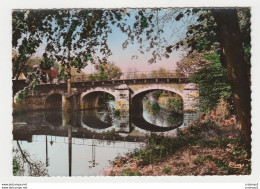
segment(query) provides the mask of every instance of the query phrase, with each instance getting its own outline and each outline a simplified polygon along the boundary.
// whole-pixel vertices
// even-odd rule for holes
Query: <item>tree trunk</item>
[[[66,66],[67,81],[67,93],[69,93],[70,95],[71,91],[71,59],[70,55],[71,45],[72,44],[68,43],[68,58],[67,56],[68,62]]]
[[[249,156],[251,157],[251,97],[250,80],[248,72],[248,66],[245,61],[243,52],[242,43],[238,21],[237,13],[236,9],[226,9],[213,9],[212,14],[217,24],[217,34],[220,40],[223,50],[224,59],[229,79],[231,83],[231,88],[233,95],[235,113],[236,113],[238,124],[242,131],[242,136],[247,148]]]

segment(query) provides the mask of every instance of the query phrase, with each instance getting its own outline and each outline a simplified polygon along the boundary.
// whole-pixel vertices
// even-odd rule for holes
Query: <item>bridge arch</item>
[[[115,97],[116,97],[116,92],[114,90],[110,90],[112,89],[105,87],[107,88],[99,87],[95,87],[97,88],[92,88],[86,91],[81,94],[81,99],[80,97],[81,101],[85,95],[95,92],[101,92],[108,93]]]
[[[143,100],[145,96],[149,93],[159,90],[168,91],[176,94],[181,97],[184,105],[185,101],[185,94],[181,91],[179,89],[168,86],[161,85],[155,84],[157,85],[151,85],[140,89],[133,92],[132,95],[131,107],[133,124],[143,129],[148,130],[159,132],[162,132],[171,130],[179,127],[183,124],[184,120],[184,112],[182,113],[183,115],[183,119],[176,123],[170,126],[166,127],[158,126],[153,124],[146,121],[143,115]]]
[[[45,100],[44,101],[44,109],[62,109],[62,94],[55,92],[51,91],[53,92],[49,92],[46,96]]]
[[[93,108],[98,107],[98,100],[101,94],[102,95],[103,93],[107,93],[111,95],[116,99],[117,95],[115,91],[114,91],[109,88],[104,88],[98,87],[96,88],[91,88],[90,90],[86,90],[88,91],[82,93],[80,97],[80,109],[82,109]]]
[[[149,92],[157,90],[163,90],[172,92],[177,94],[181,96],[183,99],[184,101],[184,93],[181,91],[175,88],[163,85],[157,84],[153,84],[155,85],[150,85],[146,87],[140,89],[133,92],[132,96],[131,94],[132,98],[133,98],[137,95],[144,92],[148,92],[149,90]]]

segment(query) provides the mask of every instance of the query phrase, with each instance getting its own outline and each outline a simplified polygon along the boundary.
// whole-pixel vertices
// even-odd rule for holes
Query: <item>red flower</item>
[[[122,165],[119,163],[117,163],[117,166],[120,167]]]
[[[213,115],[216,116],[216,112],[215,111]]]
[[[225,124],[225,120],[224,119],[223,124]]]
[[[223,122],[222,126],[224,127],[225,125]]]
[[[214,117],[211,115],[210,118],[211,119]]]
[[[229,123],[229,121],[227,121],[227,126]]]
[[[234,119],[229,120],[232,122],[230,123],[234,123]]]
[[[205,120],[205,117],[200,118],[203,120]]]
[[[218,120],[217,118],[216,122],[220,121]]]
[[[216,168],[216,164],[213,164],[213,168]]]
[[[218,114],[218,116],[221,116],[221,114]]]
[[[140,169],[137,167],[135,167],[130,170],[132,171],[138,171]]]

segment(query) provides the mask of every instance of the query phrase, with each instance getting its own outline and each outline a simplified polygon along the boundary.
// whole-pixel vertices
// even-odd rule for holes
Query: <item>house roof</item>
[[[54,70],[44,70],[43,72],[47,73],[50,77],[55,78],[58,76],[58,72]]]

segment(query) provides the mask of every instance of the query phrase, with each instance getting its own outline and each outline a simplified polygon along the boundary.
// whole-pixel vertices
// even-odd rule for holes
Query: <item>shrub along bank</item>
[[[152,134],[150,135],[147,143],[147,147],[138,150],[131,153],[126,157],[121,157],[115,160],[113,166],[107,173],[109,175],[138,176],[143,175],[233,175],[250,174],[251,170],[251,163],[250,159],[247,159],[247,155],[240,133],[235,124],[224,127],[219,126],[212,122],[204,123],[196,122],[190,127],[181,131],[179,129],[177,137],[166,137],[162,135]]]

